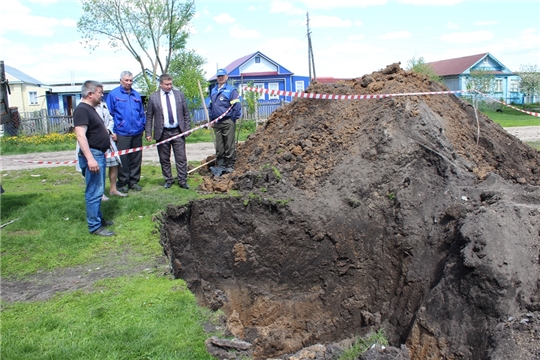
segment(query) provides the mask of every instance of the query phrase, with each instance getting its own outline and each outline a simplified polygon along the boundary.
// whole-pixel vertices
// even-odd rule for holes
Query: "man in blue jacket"
[[[110,92],[107,98],[106,102],[110,112],[114,120],[114,132],[117,136],[117,146],[118,150],[124,150],[133,148],[142,147],[143,132],[145,128],[146,118],[143,103],[141,97],[137,91],[132,89],[133,79],[132,73],[128,71],[122,71],[120,81],[121,85]],[[120,156],[122,165],[119,169],[118,173],[117,190],[127,194],[129,189],[141,192],[142,188],[138,183],[140,179],[142,160],[142,151],[138,151]]]
[[[213,173],[218,176],[222,173],[229,173],[234,171],[234,165],[236,158],[235,136],[236,120],[241,117],[242,113],[241,103],[237,89],[227,83],[228,77],[228,72],[224,69],[217,70],[217,84],[211,91],[210,97],[209,112],[210,119],[214,120],[226,113],[222,119],[213,125],[215,134],[216,160],[216,165],[213,170]]]

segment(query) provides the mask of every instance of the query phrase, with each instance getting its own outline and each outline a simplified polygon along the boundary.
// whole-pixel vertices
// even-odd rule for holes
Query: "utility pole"
[[[308,48],[308,61],[309,73],[310,81],[313,80],[311,79],[316,80],[316,76],[314,60],[312,45],[311,38],[311,33],[309,27],[309,13],[306,13],[307,21],[307,28]],[[313,70],[313,78],[312,75],[312,68]]]

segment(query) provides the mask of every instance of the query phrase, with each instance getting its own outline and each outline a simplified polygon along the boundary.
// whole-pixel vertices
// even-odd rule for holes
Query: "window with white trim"
[[[519,92],[519,87],[520,83],[519,80],[514,80],[516,79],[512,80],[511,79],[510,86],[510,91],[513,92]]]
[[[502,84],[503,80],[501,79],[496,79],[495,84],[495,90],[493,91],[498,92],[502,92]]]
[[[254,83],[253,87],[259,89],[263,89],[265,88],[264,83]],[[259,100],[265,100],[266,98],[266,94],[264,93],[259,93]]]
[[[29,104],[32,105],[38,105],[38,96],[36,91],[31,91],[27,94],[29,94]]]
[[[270,91],[272,90],[279,91],[279,84],[277,83],[268,83],[268,90]],[[270,100],[274,100],[279,99],[279,95],[270,95],[270,93],[268,99]]]
[[[304,81],[295,81],[295,92],[302,92],[306,89],[305,88],[304,84],[305,85]]]

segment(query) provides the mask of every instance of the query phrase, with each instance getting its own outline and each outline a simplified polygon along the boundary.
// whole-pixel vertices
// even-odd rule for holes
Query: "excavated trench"
[[[524,330],[514,343],[501,342],[502,320],[525,312],[540,311],[540,153],[529,147],[480,114],[480,138],[476,141],[477,126],[474,108],[452,95],[426,97],[409,97],[350,102],[297,99],[280,109],[240,148],[236,171],[231,178],[206,179],[204,188],[221,183],[238,190],[241,196],[195,201],[185,206],[169,206],[162,219],[161,240],[176,277],[184,279],[203,305],[226,312],[228,329],[235,337],[253,343],[253,358],[260,359],[290,354],[315,343],[327,344],[383,328],[391,345],[407,344],[411,359],[442,358],[451,359],[518,358],[516,345],[526,356],[539,356],[537,333]],[[400,69],[396,63],[379,72],[336,85],[312,85],[308,92],[346,94],[402,93],[446,90],[428,79]]]

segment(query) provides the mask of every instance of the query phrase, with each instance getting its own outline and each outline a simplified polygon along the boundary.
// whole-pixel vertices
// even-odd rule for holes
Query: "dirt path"
[[[51,152],[17,155],[2,156],[1,167],[1,171],[31,169],[44,167],[69,166],[65,162],[75,161],[75,150],[69,150],[67,151]],[[215,149],[213,143],[195,143],[186,145],[186,149],[188,161],[202,161],[207,157],[215,154]],[[159,164],[157,152],[157,148],[153,147],[143,151],[143,163],[150,164]],[[58,162],[62,164],[37,164],[21,161],[37,161]]]
[[[59,162],[61,163],[75,160],[75,156],[74,151],[68,151],[50,152],[30,154],[1,156],[0,169],[2,171],[31,169],[44,167],[65,166],[67,164],[38,164],[23,162],[19,161],[38,161]],[[186,144],[187,157],[189,161],[202,161],[207,157],[215,154],[214,145],[211,143]],[[540,141],[540,126],[528,126],[524,127],[504,128],[511,134],[525,142]],[[143,163],[149,164],[159,164],[157,149],[154,147],[143,151]]]
[[[505,128],[506,131],[511,134],[523,141],[526,142],[540,141],[540,126],[526,126],[524,127],[519,127]]]

